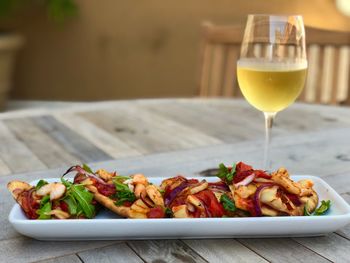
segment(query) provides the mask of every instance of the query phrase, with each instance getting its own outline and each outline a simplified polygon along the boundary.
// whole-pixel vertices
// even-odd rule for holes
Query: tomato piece
[[[236,172],[243,172],[253,170],[252,166],[246,164],[242,162],[239,162],[236,166]]]
[[[60,205],[59,205],[62,211],[67,212],[69,212],[68,206],[66,202],[62,201],[60,201]]]
[[[252,174],[255,171],[253,170],[248,170],[246,171],[242,171],[236,172],[236,174],[233,179],[233,183],[235,184],[242,181],[243,180],[248,176]]]
[[[262,170],[254,170],[254,172],[257,178],[258,177],[267,179],[271,179],[271,175],[270,175],[264,171]]]
[[[109,196],[114,195],[116,192],[115,186],[112,184],[103,184],[96,181],[95,181],[94,185],[98,190],[99,193],[103,195],[108,197]]]
[[[218,201],[214,194],[209,190],[204,190],[194,195],[199,199],[200,199],[202,203],[206,206],[208,214],[208,217],[221,217],[225,214],[223,206],[218,202]]]
[[[147,217],[150,218],[163,218],[165,217],[165,213],[163,208],[161,207],[153,207],[155,208],[151,208],[149,212],[147,213]]]

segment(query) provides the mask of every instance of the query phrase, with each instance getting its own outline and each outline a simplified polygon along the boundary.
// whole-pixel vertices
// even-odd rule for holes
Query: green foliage
[[[236,173],[236,164],[233,164],[231,170],[222,163],[220,163],[219,166],[219,171],[217,175],[217,177],[218,177],[222,180],[229,184],[231,184]]]
[[[77,15],[78,9],[75,0],[0,0],[0,18],[4,17],[8,17],[13,14],[13,12],[21,8],[27,7],[29,5],[35,5],[39,7],[43,7],[46,9],[47,15],[50,19],[58,23],[62,23],[68,18],[73,17]]]
[[[226,194],[223,194],[220,199],[220,201],[222,204],[225,210],[230,212],[234,212],[236,211],[236,207],[234,201],[229,198]]]
[[[133,202],[137,199],[136,198],[135,194],[131,191],[127,185],[122,182],[126,180],[127,180],[131,177],[123,176],[118,176],[114,178],[114,184],[116,188],[116,196],[117,200],[115,204],[118,206],[122,205],[123,203],[127,201],[129,202]]]

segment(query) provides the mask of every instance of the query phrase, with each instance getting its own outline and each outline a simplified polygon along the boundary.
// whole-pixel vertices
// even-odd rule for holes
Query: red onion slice
[[[260,197],[262,190],[266,189],[267,188],[271,187],[275,184],[265,184],[260,186],[259,186],[256,191],[254,195],[254,200],[253,198],[254,203],[254,207],[257,218],[258,217],[262,216],[261,206],[260,201]]]
[[[208,183],[208,188],[212,190],[213,191],[221,191],[225,192],[230,191],[229,187],[225,184],[227,183],[222,182],[219,182],[215,183]]]
[[[252,182],[254,180],[255,176],[255,175],[253,172],[252,174],[246,177],[241,181],[233,185],[236,187],[241,186],[241,185],[245,186]]]
[[[179,193],[188,186],[188,183],[185,181],[183,182],[178,186],[171,191],[168,196],[166,196],[164,201],[166,206],[170,205],[176,197],[178,194]]]
[[[154,204],[148,197],[143,195],[142,193],[140,196],[141,199],[149,208],[153,208],[154,206]]]
[[[80,174],[82,174],[88,177],[91,177],[95,179],[100,183],[102,184],[106,184],[106,182],[94,174],[88,172],[81,167],[82,166],[77,165],[75,166],[73,166],[68,169],[62,176],[64,176],[69,173],[75,171]]]

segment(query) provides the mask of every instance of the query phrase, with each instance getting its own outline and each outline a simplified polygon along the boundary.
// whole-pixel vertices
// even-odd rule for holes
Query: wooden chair
[[[299,100],[306,102],[313,103],[334,104],[338,105],[343,104],[350,105],[350,81],[349,77],[350,69],[350,33],[330,31],[306,27],[306,33],[308,60],[309,61],[308,74],[305,86]],[[238,97],[242,96],[237,82],[236,73],[236,63],[239,57],[240,46],[243,35],[244,26],[216,26],[208,22],[203,22],[202,27],[203,32],[201,52],[199,87],[199,95],[203,97]],[[260,52],[257,45],[257,49],[253,52]]]

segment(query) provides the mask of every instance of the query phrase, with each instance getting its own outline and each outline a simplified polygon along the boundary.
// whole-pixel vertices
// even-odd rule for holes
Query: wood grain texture
[[[258,255],[240,243],[235,240],[231,239],[216,239],[214,240],[183,240],[184,243],[188,245],[191,249],[195,250],[199,255],[209,262],[215,262],[226,263],[237,262],[241,263],[248,262],[268,262],[263,258]]]
[[[239,239],[239,243],[240,242],[269,261],[272,262],[292,262],[290,263],[299,262],[329,262],[328,260],[320,256],[314,252],[295,242],[289,239],[285,238],[279,238],[277,239]]]
[[[107,263],[122,263],[126,262],[131,263],[139,263],[143,262],[134,252],[133,250],[128,247],[125,243],[119,243],[121,244],[116,244],[109,246],[101,248],[89,250],[82,252],[78,253],[79,257],[86,263],[102,262]]]
[[[72,165],[81,162],[81,160],[75,156],[64,150],[62,146],[56,142],[47,134],[36,125],[31,119],[25,118],[27,119],[20,119],[6,120],[4,121],[9,128],[16,136],[19,139],[25,143],[30,150],[34,152],[34,153],[46,166],[51,168],[55,167]]]
[[[119,138],[110,134],[105,130],[98,127],[88,120],[73,113],[58,113],[53,115],[55,118],[66,126],[71,128],[81,136],[97,147],[105,152],[114,158],[119,158],[124,157],[141,155],[141,153],[135,149],[132,148],[124,142]]]
[[[337,234],[338,234],[349,240],[350,240],[350,224],[348,224],[348,225],[338,231],[337,230]],[[350,193],[346,193],[348,194],[342,194],[342,196],[348,203],[349,205],[350,203]]]
[[[72,255],[70,255],[59,257],[54,258],[46,260],[36,261],[38,263],[82,263],[82,262],[79,258],[79,257],[74,254]]]
[[[84,163],[96,161],[102,161],[111,159],[113,158],[100,149],[96,147],[91,143],[87,140],[82,137],[73,130],[59,122],[55,118],[51,116],[44,116],[40,117],[36,117],[32,118],[33,122],[37,125],[60,145],[61,145],[63,149],[72,155],[77,157]],[[75,123],[76,126],[80,124]]]
[[[0,138],[1,142],[0,153],[0,157],[7,167],[14,173],[29,171],[40,170],[47,168],[47,167],[26,145],[19,141],[9,128],[2,122],[0,122]],[[6,172],[6,168],[2,168]]]
[[[178,240],[164,240],[154,241],[132,241],[128,243],[132,248],[141,258],[147,262],[165,262],[169,263],[176,262],[184,262],[193,263],[202,262],[206,262],[205,260],[192,250],[185,244]]]
[[[94,241],[86,242],[82,241],[66,242],[59,242],[47,241],[43,242],[23,237],[19,237],[21,238],[9,239],[0,241],[0,248],[1,260],[2,262],[13,263],[30,262],[54,258],[86,250],[93,248],[97,248],[106,246],[117,242],[113,241]]]
[[[350,241],[343,237],[333,233],[324,237],[310,238],[294,238],[297,242],[322,256],[327,258],[334,262],[349,262],[349,255]]]
[[[220,142],[220,141],[193,129],[180,124],[168,118],[149,113],[145,110],[139,109],[137,106],[131,107],[118,106],[120,107],[115,107],[111,110],[86,113],[88,114],[81,114],[87,119],[106,130],[110,133],[120,138],[131,147],[132,147],[143,153],[167,151],[191,148]]]

